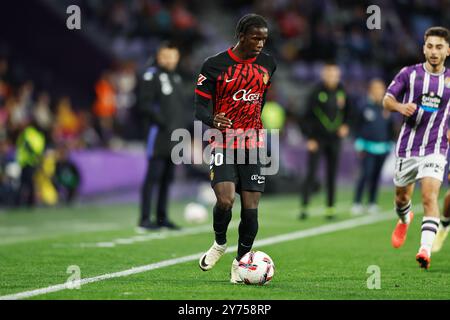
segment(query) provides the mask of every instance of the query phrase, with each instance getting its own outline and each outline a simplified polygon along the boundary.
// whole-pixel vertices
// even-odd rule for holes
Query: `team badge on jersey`
[[[450,77],[446,77],[444,81],[445,87],[449,89],[450,89]]]
[[[201,86],[203,82],[207,79],[204,75],[200,74],[199,75],[197,83],[197,86]]]

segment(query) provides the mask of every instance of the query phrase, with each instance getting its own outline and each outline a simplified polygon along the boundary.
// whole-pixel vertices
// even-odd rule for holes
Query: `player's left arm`
[[[263,109],[266,102],[266,99],[267,89],[266,89],[263,94],[261,104],[261,115],[262,113]]]
[[[272,65],[271,69],[272,69],[271,73],[270,78],[267,84],[262,97],[261,108],[261,115],[264,106],[266,102],[267,91],[269,90],[272,84],[272,78],[276,70],[276,64],[272,56],[272,62],[271,60]]]

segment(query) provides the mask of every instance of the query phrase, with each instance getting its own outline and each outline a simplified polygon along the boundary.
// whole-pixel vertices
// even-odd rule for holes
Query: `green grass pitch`
[[[366,225],[314,235],[255,248],[266,252],[273,258],[276,268],[274,279],[264,287],[229,284],[229,272],[234,253],[227,253],[212,271],[203,272],[199,269],[197,259],[126,276],[113,278],[82,285],[80,289],[67,289],[28,297],[32,299],[144,299],[157,300],[188,299],[354,299],[450,299],[450,243],[445,244],[442,251],[433,255],[430,271],[421,270],[415,260],[420,240],[420,226],[422,211],[418,189],[414,200],[416,215],[404,246],[400,249],[393,249],[390,244],[390,236],[396,221],[392,208],[394,188],[386,188],[380,193],[381,216],[386,218]],[[213,240],[211,220],[201,226],[184,222],[182,213],[186,202],[173,202],[170,206],[171,218],[184,227],[185,233],[152,232],[136,238],[135,225],[138,215],[138,205],[95,206],[85,205],[72,208],[40,208],[33,211],[9,211],[0,213],[0,297],[65,283],[70,275],[66,269],[72,265],[79,266],[82,279],[103,275],[203,252],[208,249]],[[352,192],[341,188],[338,197],[338,219],[330,222],[325,220],[323,214],[324,195],[314,197],[311,219],[304,221],[297,220],[299,201],[297,195],[281,196],[263,196],[260,206],[260,226],[257,240],[357,219],[350,215]],[[233,213],[233,221],[228,233],[229,246],[236,245],[240,205],[237,201]],[[368,289],[369,266],[380,267],[381,289]]]

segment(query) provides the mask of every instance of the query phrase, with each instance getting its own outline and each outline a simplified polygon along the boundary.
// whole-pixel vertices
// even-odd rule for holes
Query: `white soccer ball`
[[[265,253],[261,251],[250,251],[241,258],[239,262],[239,277],[243,280],[245,284],[262,285],[269,283],[274,276],[275,266],[271,258]]]
[[[187,222],[192,223],[201,223],[205,222],[208,218],[208,214],[207,209],[203,205],[196,203],[189,203],[185,208],[184,213],[184,217]]]

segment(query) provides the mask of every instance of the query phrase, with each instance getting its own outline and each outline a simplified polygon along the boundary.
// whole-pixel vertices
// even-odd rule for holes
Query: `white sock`
[[[409,224],[410,223],[410,219],[411,203],[412,205],[411,200],[410,200],[407,205],[404,206],[400,208],[396,205],[396,210],[397,214],[402,222],[403,223]]]
[[[439,225],[440,218],[428,217],[424,217],[422,221],[421,244],[421,248],[419,249],[423,249],[427,250],[428,255],[431,256],[431,248],[433,244]]]

